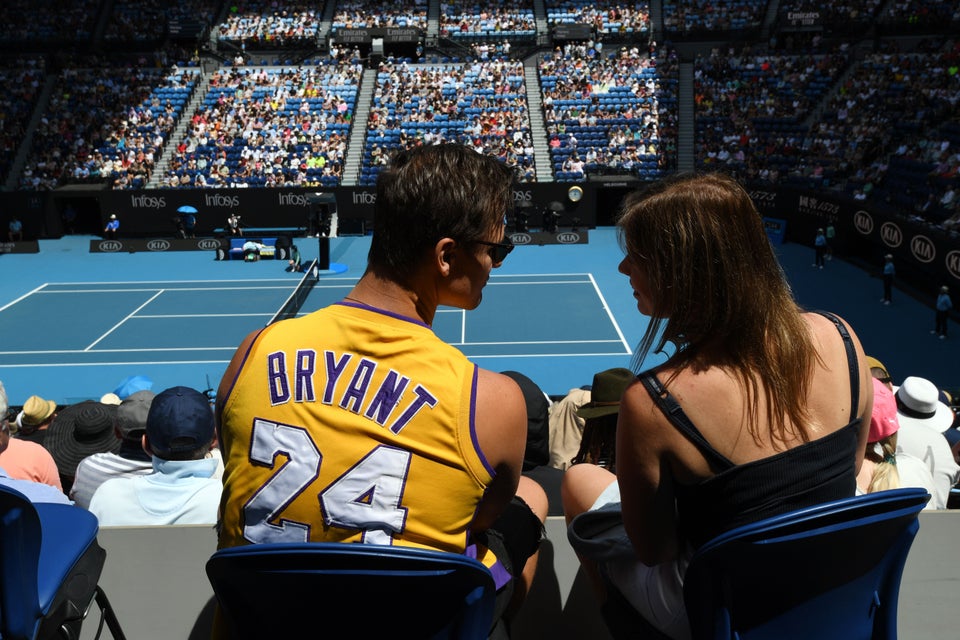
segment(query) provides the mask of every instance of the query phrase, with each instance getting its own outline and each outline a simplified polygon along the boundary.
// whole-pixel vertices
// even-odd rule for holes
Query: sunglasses
[[[494,264],[501,264],[505,259],[513,250],[515,246],[509,236],[504,236],[504,242],[497,243],[486,241],[475,241],[475,243],[491,247],[489,252]]]

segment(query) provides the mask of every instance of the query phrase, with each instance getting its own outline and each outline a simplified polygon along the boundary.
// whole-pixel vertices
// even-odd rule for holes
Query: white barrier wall
[[[213,595],[203,567],[217,545],[214,531],[207,526],[172,526],[164,527],[125,527],[101,528],[99,541],[108,553],[101,583],[129,640],[208,640]],[[960,533],[960,511],[922,512],[920,529],[908,559],[901,588],[898,635],[905,639],[956,640],[960,626],[960,553],[956,552]],[[532,591],[513,627],[513,637],[519,640],[605,640],[609,638],[588,585],[566,537],[564,519],[552,516],[547,522],[547,540],[541,552],[541,565]],[[82,640],[94,639],[99,615],[94,609],[84,626]],[[318,604],[322,597],[312,593],[305,597]],[[106,628],[101,637],[110,638]]]

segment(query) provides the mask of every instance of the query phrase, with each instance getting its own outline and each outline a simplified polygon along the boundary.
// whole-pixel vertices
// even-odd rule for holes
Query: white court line
[[[89,281],[80,283],[76,282],[49,282],[44,286],[61,286],[65,287],[78,286],[107,285],[111,286],[118,285],[145,285],[149,284],[162,285],[175,285],[185,283],[195,284],[236,283],[254,283],[285,282],[289,283],[290,279],[278,278],[265,278],[263,279],[229,280],[177,280],[145,281],[141,280],[135,281]]]
[[[104,339],[137,313],[141,309],[142,309],[149,304],[163,293],[163,290],[159,290],[152,296],[142,304],[97,339],[86,347],[83,351],[88,351],[94,347],[98,343]]]
[[[547,345],[580,344],[622,344],[621,340],[607,340],[600,339],[596,340],[549,340],[539,341],[535,340],[515,341],[479,342],[470,342],[450,343],[456,346],[493,346],[516,345],[536,345],[540,344]]]
[[[531,277],[560,277],[567,278],[580,276],[585,277],[589,277],[591,274],[587,272],[581,273],[538,273],[516,274],[510,274],[502,273],[492,274],[492,278],[508,278]]]
[[[84,350],[41,350],[19,351],[0,351],[0,356],[64,355],[71,355],[87,353],[105,354],[110,353],[170,352],[227,351],[233,352],[238,348],[234,345],[225,347],[178,347],[122,349],[99,349],[95,351]],[[540,341],[481,343],[447,343],[457,347],[482,346],[519,346],[539,344],[622,344],[617,340],[578,340],[574,341]],[[608,353],[602,354],[536,354],[550,357],[566,355],[611,355]],[[515,357],[511,355],[479,355],[470,357]],[[0,365],[1,366],[20,366],[18,365]],[[629,351],[624,355],[630,355]]]
[[[626,355],[631,355],[632,351],[591,273],[567,273],[529,274],[492,274],[488,285],[507,285],[592,284],[620,340],[525,341],[521,342],[466,342],[466,310],[451,308],[438,308],[437,313],[461,313],[461,342],[454,345],[459,347],[504,345],[515,346],[542,344],[605,344],[618,343],[623,346]],[[219,280],[104,282],[81,283],[86,287],[102,284],[111,286],[103,289],[65,289],[58,291],[43,290],[52,286],[72,286],[79,283],[46,283],[0,308],[0,312],[35,293],[67,293],[145,291],[158,291],[141,308],[165,291],[141,285],[157,284],[175,285],[179,283],[202,284],[227,283],[233,285],[249,283],[254,286],[235,286],[214,288],[201,286],[171,288],[166,291],[244,291],[252,289],[288,289],[291,284],[289,280],[272,278],[257,280]],[[233,352],[237,347],[209,347],[153,348],[90,350],[128,319],[194,318],[213,317],[267,317],[273,314],[190,314],[134,316],[136,310],[83,350],[25,351],[0,352],[0,355],[28,355],[94,353],[186,352],[223,350]],[[76,363],[2,365],[6,367],[75,366],[90,366],[148,364],[217,364],[230,361],[210,361],[156,362]],[[529,354],[509,354],[475,355],[470,357],[481,359],[512,357],[520,358],[609,356],[611,353],[561,353],[555,354],[533,353]],[[313,288],[341,289],[356,283],[360,278],[354,277],[324,277]],[[140,288],[118,289],[113,287],[125,284],[140,285]],[[261,286],[270,283],[282,283],[286,286]],[[565,278],[557,281],[544,280],[540,278]],[[587,280],[570,280],[579,276]]]
[[[275,314],[269,313],[234,313],[230,314],[172,314],[168,315],[158,314],[149,314],[139,315],[131,319],[158,319],[181,318],[206,318],[229,317],[271,317]]]
[[[18,298],[5,305],[0,307],[0,311],[2,311],[31,296],[31,295],[43,292],[41,291],[46,285],[40,285],[40,286],[31,291],[26,293]]]
[[[477,359],[508,358],[551,358],[564,357],[568,358],[581,357],[604,357],[624,355],[630,355],[617,352],[613,353],[609,352],[599,352],[595,353],[553,353],[509,354],[495,354],[485,355],[473,354],[468,356],[470,360]]]
[[[178,347],[123,349],[99,349],[94,351],[90,351],[85,349],[75,349],[16,351],[8,351],[0,352],[0,356],[13,355],[51,355],[55,354],[62,355],[88,354],[119,353],[160,352],[183,352],[200,351],[223,350],[235,351],[238,346],[217,347]]]
[[[589,276],[598,296],[603,304],[603,307],[606,311],[609,317],[611,323],[614,327],[626,351],[627,356],[634,354],[631,347],[627,342],[623,333],[611,311],[600,289],[591,273]]]
[[[492,281],[487,282],[487,286],[510,286],[533,285],[556,285],[579,284],[590,284],[590,280],[578,280],[550,281],[532,280],[530,281],[496,282]]]
[[[214,291],[219,292],[243,292],[253,290],[292,290],[296,285],[291,286],[255,286],[233,287],[220,287],[216,288],[206,287],[186,287],[158,288],[154,287],[138,288],[83,289],[78,289],[51,291],[39,291],[35,293],[50,295],[84,293],[122,293],[151,291],[172,292],[188,292],[195,291],[210,292]]]
[[[2,368],[39,368],[54,367],[58,368],[69,367],[92,367],[115,366],[168,365],[178,365],[223,364],[229,363],[230,359],[228,358],[223,360],[194,360],[172,361],[144,361],[140,360],[107,362],[75,363],[26,364],[4,364]]]

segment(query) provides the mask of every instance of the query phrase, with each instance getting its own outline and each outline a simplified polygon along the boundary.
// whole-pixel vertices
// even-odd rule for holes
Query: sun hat
[[[155,396],[150,406],[146,421],[146,434],[150,447],[157,456],[163,458],[172,454],[194,451],[211,442],[214,437],[214,418],[209,399],[202,393],[189,387],[177,386],[165,390]]]
[[[117,407],[94,400],[89,400],[71,405],[59,411],[47,431],[44,444],[54,458],[61,475],[73,477],[78,463],[85,457],[98,453],[115,452],[119,449],[121,442],[114,433],[114,423]]]
[[[891,379],[891,377],[888,370],[882,362],[875,358],[871,356],[867,356],[866,359],[868,368],[873,369],[877,369],[882,370],[885,379]]]
[[[878,379],[873,378],[874,396],[868,439],[868,443],[878,442],[897,432],[900,426],[898,418],[897,403],[893,393],[887,386]]]
[[[599,372],[594,375],[591,391],[591,401],[578,408],[576,412],[579,417],[587,419],[618,413],[622,395],[631,382],[635,379],[635,375],[631,370],[624,368],[613,368]]]
[[[31,395],[24,403],[21,414],[17,419],[22,427],[30,427],[40,425],[51,417],[57,409],[57,403],[51,400],[46,400],[36,395]]]
[[[125,439],[134,440],[139,440],[145,432],[147,419],[150,407],[156,394],[149,390],[142,390],[132,394],[120,403],[117,409],[116,424],[117,428]]]
[[[954,420],[953,411],[945,404],[939,400],[939,389],[930,381],[920,377],[912,376],[905,379],[896,391],[896,397],[898,412],[898,416],[901,427],[910,426],[923,426],[942,432],[951,426]]]
[[[118,395],[112,392],[108,392],[102,396],[99,401],[104,404],[113,405],[118,405],[122,402]]]

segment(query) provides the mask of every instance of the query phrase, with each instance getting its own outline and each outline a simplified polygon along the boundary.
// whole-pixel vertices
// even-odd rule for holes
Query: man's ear
[[[142,437],[142,447],[145,452],[150,456],[154,455],[147,436],[145,433]]]
[[[448,276],[453,268],[453,262],[455,253],[458,247],[457,242],[451,238],[442,238],[435,246],[435,253],[436,263],[441,275]]]

